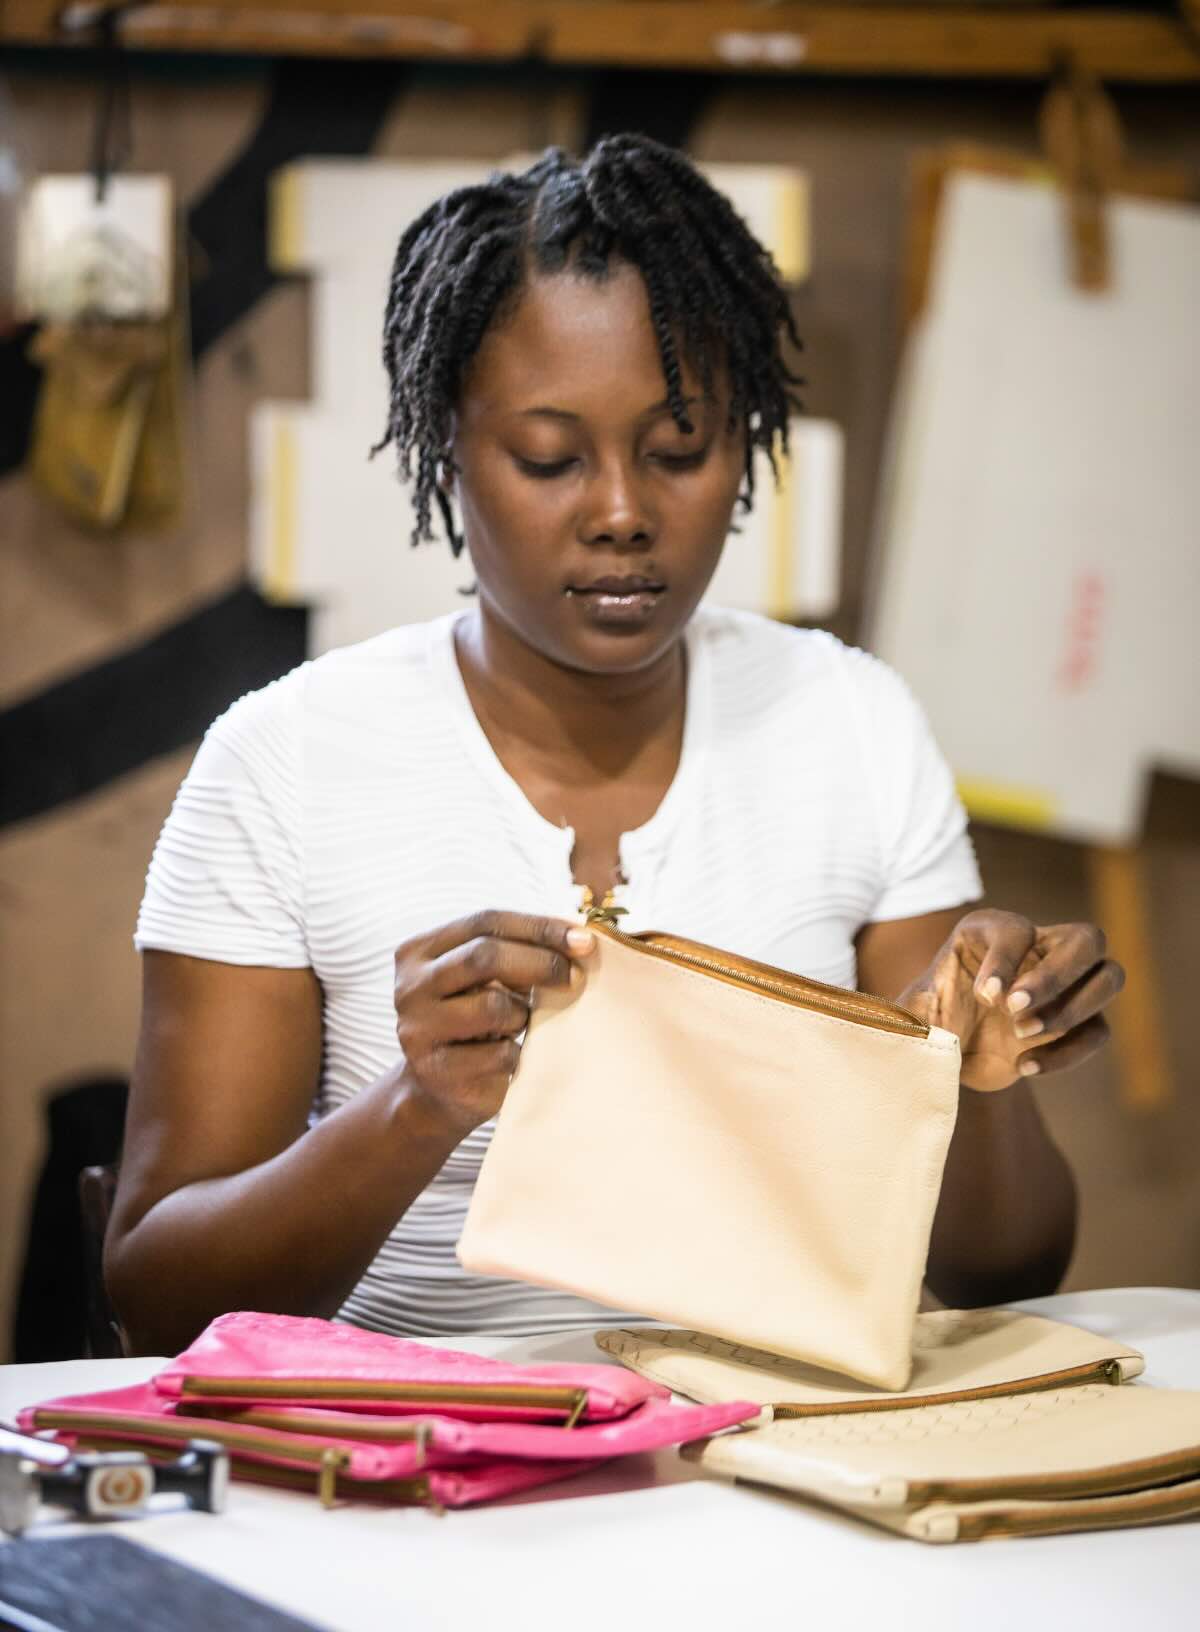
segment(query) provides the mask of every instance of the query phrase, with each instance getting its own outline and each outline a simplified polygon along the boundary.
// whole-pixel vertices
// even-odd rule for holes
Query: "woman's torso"
[[[572,916],[581,903],[571,870],[573,835],[540,817],[499,765],[468,706],[446,621],[381,637],[365,669],[352,652],[310,671],[305,717],[304,846],[309,950],[325,995],[326,1046],[319,1114],[333,1110],[395,1062],[396,1042],[391,996],[392,954],[400,942],[482,906]],[[859,756],[847,743],[825,636],[803,638],[732,614],[703,614],[693,626],[687,719],[679,771],[654,817],[620,842],[625,885],[616,892],[630,929],[661,927],[840,984],[854,983],[853,938],[876,899],[879,861],[873,815],[864,797]],[[473,1131],[399,1223],[342,1312],[358,1323],[421,1336],[489,1328],[513,1332],[601,1321],[594,1306],[558,1293],[463,1274],[453,1253],[492,1127]],[[364,709],[364,690],[382,682],[389,700]]]

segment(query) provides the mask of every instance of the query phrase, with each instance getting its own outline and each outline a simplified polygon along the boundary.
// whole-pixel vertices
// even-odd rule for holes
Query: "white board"
[[[1200,211],[1180,205],[1122,198],[1109,202],[1114,287],[1104,294],[1080,292],[1070,281],[1061,201],[1050,186],[959,172],[949,177],[941,205],[927,310],[913,335],[896,404],[878,531],[879,574],[869,644],[902,672],[917,691],[976,815],[1100,843],[1130,843],[1140,829],[1148,772],[1156,764],[1200,775],[1200,324]]]
[[[310,161],[290,166],[275,178],[272,206],[272,261],[279,270],[308,273],[312,281],[311,399],[303,403],[265,402],[253,412],[251,427],[251,573],[266,594],[277,601],[312,605],[311,639],[313,654],[461,606],[472,576],[469,560],[454,561],[445,543],[411,548],[412,513],[407,492],[396,480],[390,449],[369,463],[366,453],[383,431],[387,396],[379,345],[388,278],[397,239],[412,218],[449,189],[484,181],[494,166],[456,162]],[[723,602],[782,616],[823,617],[838,604],[841,542],[842,445],[840,428],[824,421],[800,421],[792,430],[796,453],[790,478],[777,492],[764,463],[755,512],[741,521],[710,593]],[[773,222],[773,247],[793,269],[803,270],[807,238],[792,219],[793,207],[804,210],[794,171],[771,178],[762,167],[711,166],[712,178],[729,186],[735,205],[762,231]]]
[[[16,305],[22,317],[67,323],[82,315],[98,313],[116,320],[160,319],[171,307],[173,267],[173,197],[170,179],[162,175],[122,175],[110,177],[100,198],[92,173],[44,175],[33,181],[21,204],[17,226]]]

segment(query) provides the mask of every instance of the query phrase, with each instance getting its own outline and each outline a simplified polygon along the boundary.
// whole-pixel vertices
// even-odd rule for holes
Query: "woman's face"
[[[602,283],[567,273],[533,278],[510,313],[486,334],[463,385],[455,426],[456,491],[484,614],[497,617],[528,646],[567,668],[594,673],[631,673],[651,664],[675,643],[699,601],[719,561],[744,467],[744,433],[728,429],[728,398],[721,383],[708,401],[686,365],[682,377],[693,432],[681,432],[668,412],[662,367],[641,275],[627,263],[616,263]]]

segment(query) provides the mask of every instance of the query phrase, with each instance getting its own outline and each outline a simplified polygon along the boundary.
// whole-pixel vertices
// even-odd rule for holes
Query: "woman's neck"
[[[632,673],[595,674],[567,669],[528,645],[502,621],[480,605],[456,627],[456,649],[466,688],[480,723],[503,758],[516,747],[542,765],[555,764],[564,775],[577,768],[578,776],[618,777],[644,754],[671,740],[676,758],[681,738],[685,697],[685,648],[681,639],[645,669]]]

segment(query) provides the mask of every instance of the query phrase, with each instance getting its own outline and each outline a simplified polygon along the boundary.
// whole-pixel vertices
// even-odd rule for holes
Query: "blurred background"
[[[132,928],[153,841],[204,727],[235,697],[329,647],[454,607],[470,570],[438,546],[408,549],[409,509],[385,459],[367,464],[385,406],[377,343],[390,253],[406,222],[438,193],[555,143],[578,150],[607,133],[634,128],[687,150],[735,200],[792,285],[808,380],[791,468],[728,549],[713,596],[869,645],[903,671],[927,708],[967,799],[990,902],[1048,922],[1097,917],[1131,971],[1106,1057],[1040,1088],[1042,1106],[1081,1179],[1082,1227],[1069,1287],[1200,1282],[1200,799],[1200,9],[1193,0],[1092,9],[1007,0],[969,6],[692,0],[124,0],[118,5],[2,0],[0,82],[0,1360],[69,1357],[86,1343],[86,1243],[77,1175],[116,1161],[140,995]]]

